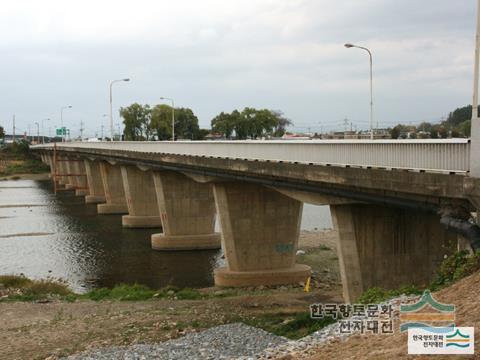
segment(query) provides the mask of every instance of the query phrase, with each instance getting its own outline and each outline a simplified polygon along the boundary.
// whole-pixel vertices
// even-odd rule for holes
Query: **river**
[[[96,287],[111,287],[120,283],[141,283],[157,289],[170,284],[180,287],[204,287],[213,285],[212,271],[222,260],[220,251],[154,252],[150,246],[150,236],[156,230],[124,229],[121,225],[121,216],[114,215],[102,216],[96,214],[96,205],[86,205],[81,197],[74,196],[73,192],[63,192],[54,196],[51,181],[16,180],[0,181],[0,274],[23,274],[28,277],[40,279],[49,278],[64,279],[74,291],[83,292]],[[305,205],[302,220],[302,230],[318,230],[332,227],[328,207]]]

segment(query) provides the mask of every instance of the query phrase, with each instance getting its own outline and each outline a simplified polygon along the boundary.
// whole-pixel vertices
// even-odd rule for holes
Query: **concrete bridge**
[[[366,289],[373,286],[389,288],[412,284],[423,285],[431,281],[435,268],[452,246],[480,247],[480,228],[471,220],[480,206],[480,179],[471,175],[471,145],[469,139],[445,140],[327,141],[123,142],[80,142],[43,145],[32,147],[51,168],[53,178],[59,188],[72,189],[88,203],[98,203],[98,214],[123,214],[122,225],[131,228],[142,227],[163,228],[151,238],[153,250],[165,251],[223,248],[228,266],[214,270],[215,284],[219,286],[240,286],[282,284],[305,281],[310,274],[310,267],[295,262],[303,204],[329,205],[338,238],[337,244],[345,301],[353,301]],[[220,220],[221,235],[214,232],[216,217]]]

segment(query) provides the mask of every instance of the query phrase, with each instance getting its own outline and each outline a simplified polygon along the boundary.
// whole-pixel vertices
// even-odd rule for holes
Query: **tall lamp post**
[[[470,161],[470,175],[476,177],[480,177],[480,162],[478,158],[478,154],[480,150],[480,120],[478,116],[478,104],[479,100],[478,89],[479,85],[480,51],[480,0],[477,0],[477,18],[476,41],[475,53],[474,70],[474,82],[471,126],[471,138]]]
[[[44,144],[44,139],[45,141],[44,136],[45,138],[44,126],[44,122],[46,121],[50,121],[50,118],[45,118],[47,119],[42,119],[42,144]]]
[[[109,94],[110,110],[109,116],[110,114],[110,125],[111,141],[114,141],[114,132],[113,117],[112,98],[112,87],[114,83],[121,82],[127,82],[131,80],[129,78],[125,78],[125,79],[114,80],[110,82],[109,90],[110,90]]]
[[[60,126],[62,130],[62,142],[65,142],[65,135],[63,133],[63,110],[72,108],[72,106],[70,105],[66,106],[61,107],[60,112],[60,116],[61,124]]]
[[[364,50],[369,54],[370,64],[370,137],[372,141],[374,139],[373,130],[373,59],[371,51],[367,48],[365,47],[359,46],[352,44],[348,43],[344,45],[347,48],[356,48]]]
[[[175,141],[175,113],[174,100],[171,98],[164,97],[160,97],[161,100],[167,100],[171,101],[172,105],[172,141]]]

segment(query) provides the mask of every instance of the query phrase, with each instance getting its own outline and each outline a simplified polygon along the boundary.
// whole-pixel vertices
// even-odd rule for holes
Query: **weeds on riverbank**
[[[67,285],[57,280],[32,280],[23,276],[9,275],[0,276],[0,301],[36,301],[48,299],[65,299],[66,297],[74,295]]]
[[[427,288],[432,291],[437,291],[450,285],[461,279],[470,275],[480,270],[480,251],[475,254],[471,254],[467,251],[458,251],[445,258],[439,267],[436,272],[435,278]],[[420,289],[414,286],[406,286],[398,289],[390,290],[374,287],[367,290],[359,297],[358,302],[364,304],[374,304],[383,302],[401,295],[419,295],[423,293],[423,289]]]
[[[49,167],[40,161],[36,159],[29,159],[25,160],[19,160],[8,163],[6,167],[0,170],[0,176],[7,176],[15,174],[36,174],[45,173],[49,171]]]
[[[27,142],[23,141],[19,141],[8,146],[0,150],[0,176],[9,176],[15,174],[37,174],[44,173],[49,171],[49,167],[44,164],[31,153]]]
[[[308,335],[336,322],[337,321],[329,317],[326,317],[322,319],[312,319],[309,312],[301,312],[292,314],[284,313],[262,314],[255,317],[243,320],[244,323],[251,326],[257,327],[274,334],[296,340]]]
[[[94,289],[84,294],[77,294],[71,291],[67,285],[57,280],[32,280],[23,276],[11,275],[0,276],[0,301],[35,301],[53,299],[65,300],[71,302],[78,300],[107,301],[142,301],[156,299],[194,300],[207,299],[213,297],[217,297],[215,293],[211,294],[201,293],[198,289],[185,288],[181,289],[171,286],[156,290],[151,289],[146,286],[138,284],[131,285],[123,284],[118,285],[112,288],[104,288]],[[222,292],[220,297],[228,296]]]

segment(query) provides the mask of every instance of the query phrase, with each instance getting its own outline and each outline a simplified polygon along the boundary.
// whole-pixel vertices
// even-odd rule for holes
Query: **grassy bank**
[[[27,143],[23,142],[19,142],[0,149],[0,176],[9,176],[19,174],[41,174],[49,171],[49,167],[41,162],[40,160],[33,156]]]
[[[181,300],[201,300],[216,299],[247,295],[267,295],[275,292],[282,291],[282,289],[261,287],[257,288],[237,289],[204,289],[178,288],[174,286],[169,286],[159,289],[152,289],[144,285],[136,284],[130,285],[124,284],[120,284],[112,288],[100,288],[91,290],[83,294],[79,294],[71,291],[67,285],[62,281],[49,279],[45,280],[35,280],[29,279],[23,276],[13,275],[0,275],[0,302],[23,301],[61,300],[72,302],[79,300],[89,300],[98,302],[103,301],[144,301],[160,299]],[[300,285],[296,286],[300,289]]]
[[[322,328],[332,322],[329,318],[321,321],[311,319],[309,312],[303,310],[308,306],[296,307],[285,306],[280,308],[265,304],[273,296],[282,296],[287,297],[296,294],[304,294],[301,288],[270,288],[228,289],[197,289],[185,288],[181,289],[171,286],[156,290],[138,284],[132,285],[121,284],[110,289],[106,288],[95,289],[83,294],[78,294],[71,291],[65,283],[55,280],[32,280],[23,276],[9,275],[0,276],[0,303],[8,304],[25,302],[30,303],[35,302],[40,303],[51,302],[62,307],[62,311],[68,311],[70,304],[82,306],[89,302],[93,302],[91,306],[103,306],[102,303],[108,302],[110,306],[116,307],[125,302],[132,302],[131,307],[138,307],[140,302],[145,305],[154,306],[162,301],[168,301],[175,320],[170,324],[161,324],[162,331],[182,331],[186,329],[203,329],[224,323],[242,322],[291,339],[298,339]],[[210,317],[200,311],[193,317],[186,318],[182,316],[177,318],[177,308],[185,307],[184,300],[189,300],[192,307],[200,309],[205,306],[217,306],[216,311],[224,312],[223,308],[234,307],[236,311],[227,311],[221,316]],[[249,311],[244,311],[242,304]],[[176,305],[170,302],[174,301]]]

